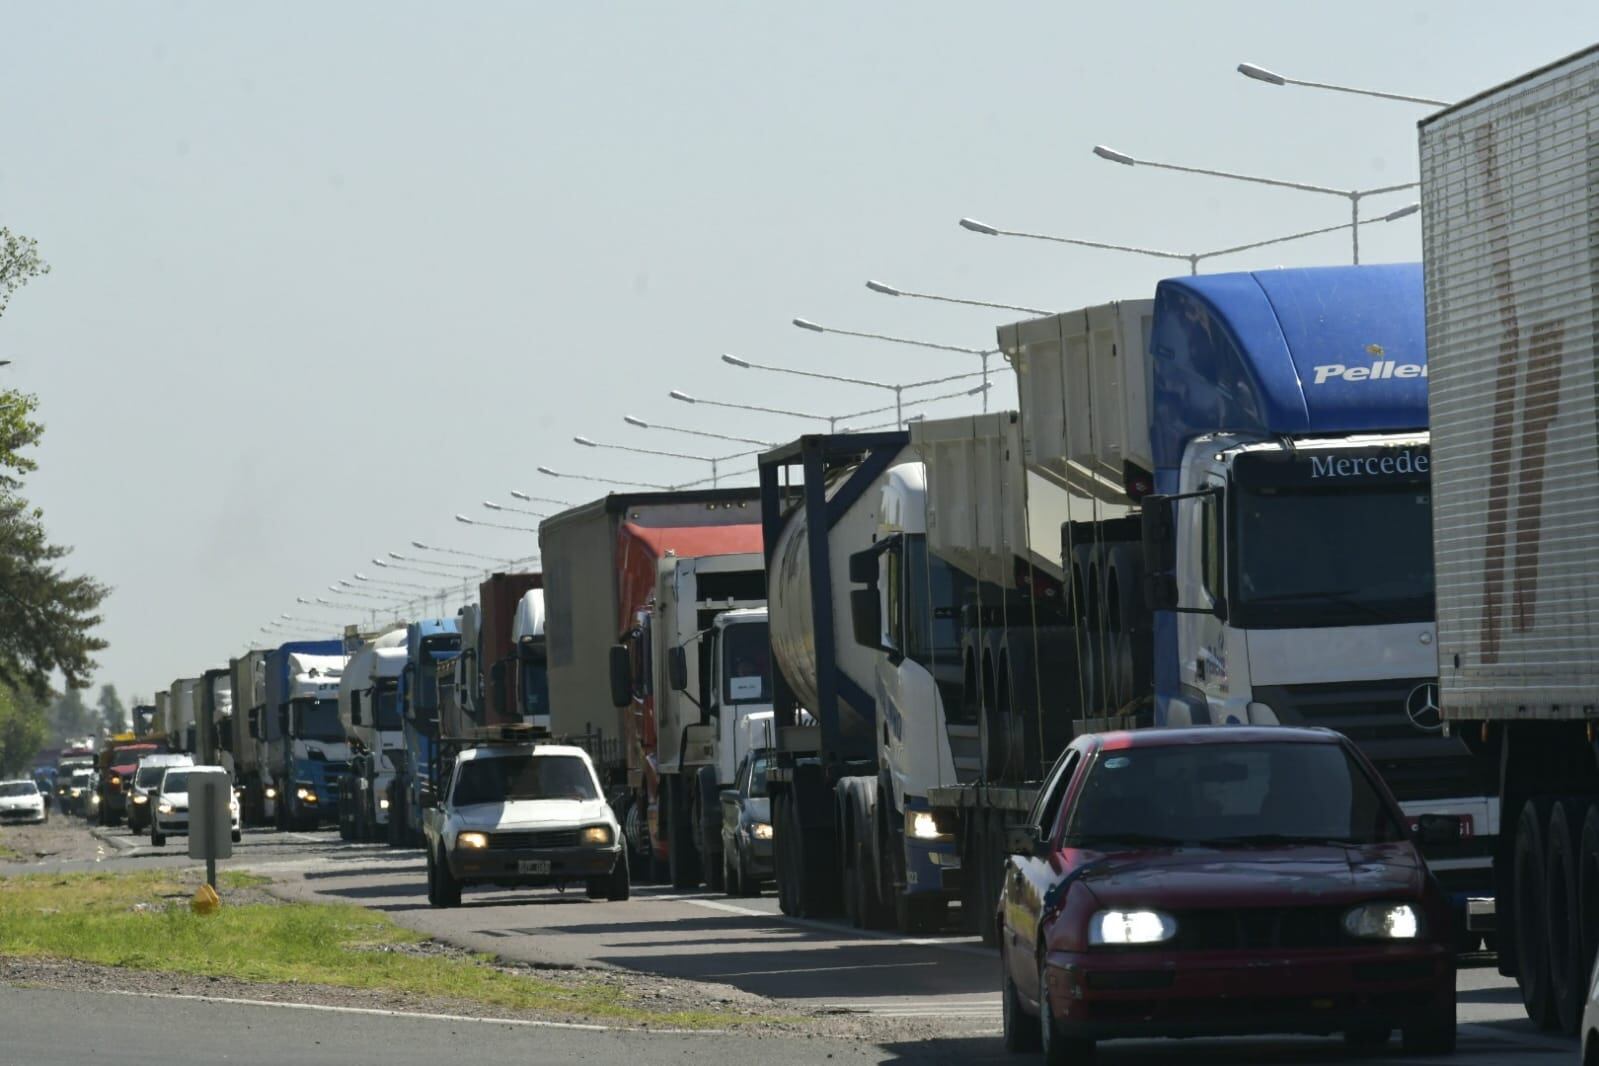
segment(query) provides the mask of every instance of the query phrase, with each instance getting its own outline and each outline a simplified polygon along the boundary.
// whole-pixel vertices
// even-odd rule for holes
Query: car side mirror
[[[720,798],[723,803],[739,803],[741,799],[741,793],[736,789],[723,789],[720,793]]]
[[[611,646],[609,660],[609,672],[611,695],[614,707],[621,708],[626,707],[632,702],[632,686],[630,657],[626,646],[618,644]]]
[[[680,646],[669,649],[668,662],[669,685],[675,691],[682,692],[687,690],[688,686],[687,653],[685,648]]]
[[[1011,825],[1006,829],[1006,846],[1008,854],[1032,857],[1037,855],[1043,850],[1044,844],[1040,827],[1029,825]]]
[[[1150,494],[1142,498],[1141,531],[1145,564],[1144,595],[1147,607],[1152,611],[1173,610],[1178,603],[1178,585],[1176,575],[1176,544],[1175,501],[1168,495]]]
[[[880,649],[882,645],[882,623],[881,606],[877,587],[871,587],[850,590],[850,603],[853,640],[860,646],[871,649]]]
[[[1412,835],[1416,842],[1423,847],[1446,846],[1461,842],[1464,836],[1462,822],[1458,817],[1446,815],[1430,814],[1421,814],[1411,826]]]

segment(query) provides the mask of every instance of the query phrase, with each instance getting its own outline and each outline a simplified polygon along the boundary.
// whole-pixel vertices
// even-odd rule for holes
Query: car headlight
[[[390,801],[386,798],[381,798],[379,801],[379,810],[388,810],[390,806]]]
[[[580,839],[582,844],[592,846],[609,846],[612,842],[612,832],[608,826],[592,826],[581,830]]]
[[[1412,940],[1420,937],[1422,930],[1421,916],[1415,907],[1407,903],[1370,903],[1352,909],[1344,915],[1343,928],[1350,936],[1363,939]]]
[[[750,831],[753,838],[757,840],[768,840],[772,839],[772,827],[770,823],[762,822],[753,822],[750,826]]]
[[[158,804],[158,811],[163,814],[172,814],[175,810],[174,806],[169,802],[164,801]]]
[[[907,835],[914,839],[921,840],[933,840],[946,839],[950,836],[941,830],[934,815],[928,811],[906,811],[906,823]]]
[[[1117,910],[1100,911],[1093,916],[1089,925],[1089,941],[1091,945],[1120,946],[1159,943],[1173,938],[1177,931],[1176,919],[1162,912],[1151,910]]]
[[[277,790],[273,787],[269,786],[265,788],[265,797],[268,799],[274,799],[277,795]]]
[[[488,837],[482,832],[463,832],[457,835],[456,842],[458,847],[473,849],[485,849],[488,845]]]
[[[136,804],[148,804],[148,797],[143,794],[135,794],[132,798],[132,802]]]
[[[109,784],[114,787],[121,785],[121,777],[114,775],[109,778]]]

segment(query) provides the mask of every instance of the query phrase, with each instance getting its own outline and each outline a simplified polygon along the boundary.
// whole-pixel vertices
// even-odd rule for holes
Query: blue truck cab
[[[310,828],[337,819],[340,780],[349,765],[350,748],[338,714],[338,687],[347,658],[341,639],[289,642],[266,654],[266,704],[268,716],[275,720],[275,729],[268,731],[268,789],[274,801],[277,827],[281,829]]]
[[[458,619],[420,619],[407,627],[407,659],[397,687],[404,744],[402,765],[397,767],[391,787],[390,817],[388,821],[389,843],[398,846],[419,844],[422,838],[423,812],[434,796],[440,700],[439,679],[441,665],[452,663],[461,653],[461,635]]]

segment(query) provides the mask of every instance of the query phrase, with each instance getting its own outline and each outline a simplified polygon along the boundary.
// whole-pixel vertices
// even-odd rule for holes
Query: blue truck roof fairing
[[[458,619],[452,617],[447,619],[424,619],[408,624],[407,645],[408,657],[413,661],[418,657],[423,639],[431,636],[456,634],[460,632]]]
[[[1157,285],[1150,344],[1152,373],[1151,450],[1158,468],[1176,467],[1187,443],[1197,436],[1218,432],[1297,435],[1422,430],[1428,425],[1424,303],[1419,263],[1294,269],[1173,278]]]

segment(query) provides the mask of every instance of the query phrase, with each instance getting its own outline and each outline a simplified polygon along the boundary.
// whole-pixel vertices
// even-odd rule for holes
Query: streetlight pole
[[[977,377],[986,377],[986,371],[954,375],[901,384],[893,384],[864,379],[782,367],[752,362],[724,353],[721,357],[723,362],[734,367],[801,376],[821,380],[852,384],[888,390],[893,394],[896,419],[900,418],[903,407],[903,391],[908,388],[917,388]]]
[[[433,578],[443,578],[449,580],[456,580],[460,575],[448,571],[424,569],[413,566],[400,566],[378,557],[372,557],[373,564],[379,567],[412,573]]]
[[[790,321],[795,326],[806,331],[877,340],[905,345],[978,356],[981,360],[982,376],[985,385],[989,380],[989,359],[1000,352],[996,349],[979,349],[869,332],[842,329],[822,325],[806,318],[795,318]],[[987,411],[987,395],[985,390],[983,410]]]
[[[436,546],[413,540],[410,544],[419,550],[470,558],[497,564],[502,561],[498,557]]]
[[[548,503],[563,507],[569,507],[574,506],[570,502],[551,498],[533,495],[517,490],[510,490],[510,495],[525,502],[539,502]]]
[[[1346,198],[1350,201],[1351,217],[1352,259],[1355,264],[1359,264],[1359,201],[1364,197],[1416,188],[1420,182],[1414,182],[1368,189],[1341,189],[1307,183],[1268,178],[1232,172],[1152,161],[1134,157],[1103,145],[1092,148],[1095,155],[1108,161],[1127,166],[1146,166],[1151,168],[1203,175],[1250,183]]]
[[[1290,85],[1314,88],[1415,104],[1440,107],[1450,106],[1447,101],[1321,82],[1290,78],[1254,64],[1245,62],[1238,64],[1236,70],[1244,76],[1253,80],[1276,86]]]
[[[962,218],[959,224],[971,232],[993,236],[1015,236],[1096,249],[1117,251],[1186,262],[1190,267],[1190,275],[1197,275],[1200,261],[1215,257],[1229,255],[1353,228],[1351,223],[1338,224],[1229,247],[1190,253],[1125,245],[994,227],[970,218]],[[1364,224],[1396,221],[1417,213],[1420,205],[1413,203],[1383,215],[1363,220]]]
[[[499,504],[492,501],[484,500],[481,505],[487,509],[498,512],[506,512],[526,515],[537,518],[548,518],[548,514],[541,512],[535,512],[527,509],[508,506]]]
[[[575,474],[557,471],[549,467],[543,465],[536,467],[537,471],[547,476],[620,487],[643,488],[665,491],[674,491],[675,486],[633,481],[625,481],[581,474]]]
[[[874,292],[886,295],[919,299],[984,308],[1010,311],[1041,316],[1054,313],[1049,311],[1025,306],[924,293],[905,289],[874,280],[867,280],[865,284],[868,289]]]
[[[849,416],[835,416],[807,413],[725,401],[708,400],[674,388],[669,393],[670,398],[686,403],[704,406],[747,411],[826,422],[829,426],[829,433],[836,431],[836,422]]]
[[[419,560],[393,551],[386,553],[390,559],[412,564],[417,564],[442,570],[452,570],[473,573],[481,572],[483,566],[445,561],[429,560]]]
[[[515,526],[474,519],[462,514],[455,514],[455,520],[467,525],[501,529],[523,532],[538,533],[537,527],[527,527]]]
[[[360,572],[355,572],[354,576],[357,581],[368,583],[376,588],[389,589],[404,592],[415,590],[427,590],[428,587],[410,583],[387,580],[380,581]]]
[[[712,488],[717,487],[719,458],[689,453],[680,453],[599,442],[582,435],[577,435],[572,438],[574,442],[582,446],[597,449],[617,451],[636,454],[684,459],[708,463],[711,471]],[[722,457],[732,458],[736,456]]]
[[[638,428],[651,429],[735,443],[746,443],[760,446],[769,449],[775,446],[774,442],[757,439],[665,425],[644,420],[631,415],[623,415],[623,422]]]

